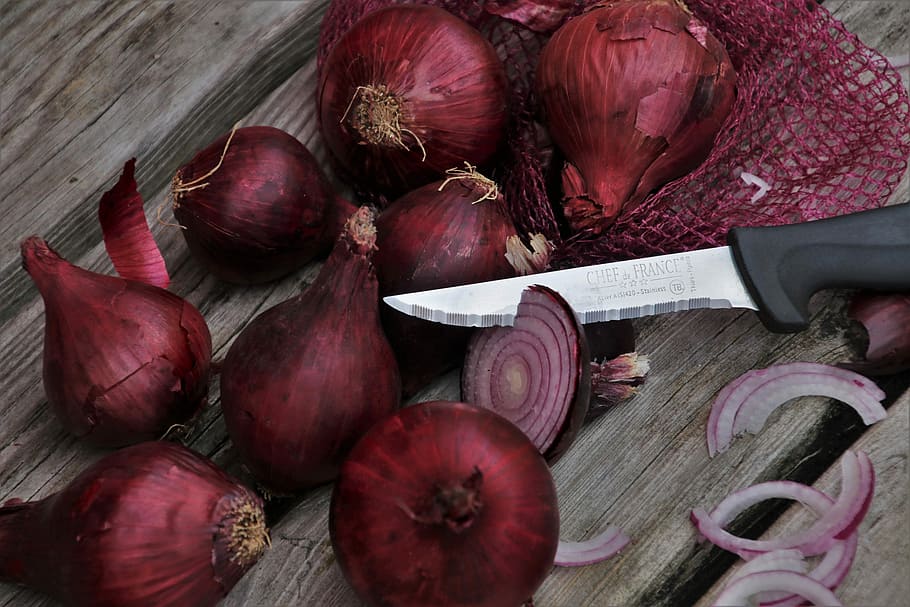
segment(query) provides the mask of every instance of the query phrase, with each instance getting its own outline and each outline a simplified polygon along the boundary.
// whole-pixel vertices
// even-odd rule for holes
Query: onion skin
[[[174,216],[184,229],[183,234],[190,251],[212,274],[225,281],[242,284],[262,283],[280,278],[330,250],[346,219],[355,209],[354,205],[336,194],[311,153],[294,137],[279,129],[266,126],[252,126],[237,129],[217,139],[177,171],[172,188]]]
[[[476,178],[466,177],[449,182],[439,181],[419,188],[397,200],[382,212],[377,221],[377,251],[375,260],[382,296],[446,287],[514,276],[515,271],[506,258],[506,242],[517,233],[500,195],[492,199],[481,200],[493,187],[489,181],[475,173]],[[404,396],[409,396],[440,374],[459,365],[472,330],[421,320],[382,306],[383,325],[395,352],[402,376]]]
[[[0,507],[0,581],[20,583],[46,593],[70,607],[128,607],[159,605],[178,607],[206,607],[216,605],[257,560],[269,542],[260,498],[203,457],[175,443],[147,442],[117,451],[89,467],[60,492],[38,501]]]
[[[563,209],[572,230],[598,233],[610,226],[622,210],[633,208],[658,187],[695,169],[709,155],[715,139],[734,103],[736,75],[722,44],[676,0],[625,0],[597,6],[566,23],[553,35],[542,52],[536,74],[536,85],[551,136],[567,160],[563,173]]]
[[[371,261],[375,248],[374,212],[364,206],[352,216],[316,280],[299,295],[271,308],[250,322],[231,347],[225,359],[221,375],[221,401],[228,432],[244,463],[267,490],[277,495],[294,494],[334,479],[343,458],[361,435],[376,421],[396,410],[400,401],[400,381],[393,353],[381,329],[378,311],[378,285]]]
[[[363,601],[373,606],[400,607],[436,606],[517,607],[530,597],[552,568],[558,542],[559,521],[555,487],[546,463],[523,433],[499,415],[462,403],[435,400],[405,408],[372,428],[357,445],[345,463],[333,493],[330,514],[330,531],[334,551],[344,574]]]
[[[43,381],[49,404],[69,432],[97,446],[115,447],[160,437],[173,424],[186,422],[204,405],[207,394],[211,354],[211,337],[204,319],[195,307],[175,294],[149,284],[95,273],[77,267],[64,260],[39,237],[33,235],[21,244],[22,264],[37,286],[45,305]]]
[[[399,5],[376,10],[360,19],[334,46],[322,67],[318,95],[320,123],[326,143],[347,176],[369,191],[377,191],[393,198],[439,177],[449,168],[465,162],[481,166],[494,156],[508,120],[508,87],[505,70],[491,44],[474,28],[441,8],[429,6]]]
[[[841,366],[869,375],[885,375],[897,373],[910,369],[910,294],[884,294],[865,292],[854,296],[850,303],[849,316],[860,323],[865,330],[867,342],[864,360],[842,364]]]

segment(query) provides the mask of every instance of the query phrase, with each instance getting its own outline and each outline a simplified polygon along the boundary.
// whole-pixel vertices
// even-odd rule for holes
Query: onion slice
[[[874,471],[870,460],[864,452],[846,451],[841,459],[842,473],[841,492],[834,504],[812,525],[807,529],[795,534],[769,540],[752,540],[736,536],[724,530],[720,521],[749,505],[748,499],[740,501],[714,517],[702,509],[694,509],[689,517],[701,533],[714,544],[724,549],[738,554],[743,558],[750,559],[762,553],[774,550],[794,548],[799,549],[805,557],[824,553],[833,547],[838,540],[846,538],[858,527],[869,507],[874,490]]]
[[[805,575],[791,571],[781,570],[763,571],[746,575],[734,581],[723,590],[713,603],[713,607],[742,606],[753,605],[748,599],[757,594],[772,591],[784,591],[798,595],[810,601],[815,605],[821,605],[827,607],[838,607],[843,606],[832,591],[817,581]]]
[[[733,520],[739,514],[755,504],[768,499],[778,498],[795,500],[801,503],[818,516],[824,515],[834,504],[834,500],[824,493],[813,487],[800,483],[789,481],[771,481],[760,483],[732,493],[722,500],[710,513],[711,518],[723,527]],[[808,575],[833,590],[841,583],[852,565],[858,545],[858,533],[855,529],[846,539],[836,541],[813,570]],[[749,566],[761,559],[770,559],[769,555],[785,556],[796,552],[802,557],[802,553],[791,549],[774,551],[757,556],[737,572],[736,577],[757,571],[760,565]],[[778,607],[797,607],[803,603],[801,597],[790,596],[762,597],[762,605]],[[787,569],[787,566],[776,566],[765,569]]]
[[[618,553],[629,544],[631,540],[622,530],[615,526],[610,526],[596,536],[587,540],[579,542],[559,541],[554,564],[563,567],[585,566],[607,560]]]
[[[103,194],[99,206],[98,214],[106,250],[118,274],[124,279],[135,280],[163,288],[167,288],[170,279],[163,257],[151,233],[144,213],[143,200],[138,190],[134,174],[136,158],[132,158],[125,163],[122,174],[114,187]]]
[[[711,457],[728,449],[734,437],[745,432],[755,434],[761,430],[771,413],[788,401],[799,397],[813,395],[824,396],[842,401],[855,409],[865,424],[870,425],[885,418],[887,414],[880,401],[885,397],[885,393],[869,379],[855,372],[825,364],[802,362],[796,362],[750,371],[733,380],[719,392],[712,406],[707,425],[707,446]]]

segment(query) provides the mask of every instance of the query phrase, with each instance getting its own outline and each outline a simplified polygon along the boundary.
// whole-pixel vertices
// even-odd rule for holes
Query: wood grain
[[[100,194],[113,184],[126,158],[136,155],[140,190],[173,278],[172,289],[199,307],[212,329],[216,359],[223,357],[238,332],[254,315],[292,295],[315,277],[318,262],[274,284],[242,289],[213,280],[188,254],[178,229],[155,222],[155,209],[166,200],[172,172],[195,151],[237,123],[273,125],[296,135],[325,164],[326,153],[316,127],[312,97],[315,86],[314,44],[324,1],[223,3],[208,0],[190,3],[21,2],[0,5],[3,28],[3,52],[0,124],[0,207],[6,220],[0,228],[0,420],[0,503],[11,497],[38,498],[57,490],[101,454],[67,437],[48,410],[40,380],[44,307],[18,262],[18,241],[29,233],[41,233],[69,259],[87,268],[111,273],[94,216]],[[759,436],[740,438],[727,453],[709,460],[704,443],[704,424],[712,398],[725,383],[746,370],[797,359],[834,363],[855,356],[859,347],[845,321],[845,293],[826,293],[813,299],[813,324],[804,335],[769,335],[751,313],[729,311],[695,312],[635,321],[641,351],[652,355],[653,372],[638,396],[583,430],[573,450],[554,467],[566,539],[584,539],[608,524],[619,524],[635,542],[616,559],[588,568],[554,570],[535,598],[540,606],[690,605],[709,600],[736,558],[697,543],[687,515],[691,507],[712,505],[734,488],[769,478],[789,478],[829,488],[841,451],[855,444],[885,457],[891,480],[882,482],[865,540],[867,549],[839,593],[854,605],[906,596],[906,586],[883,590],[886,573],[906,562],[908,544],[897,532],[906,521],[907,500],[896,477],[910,450],[906,433],[884,429],[905,418],[909,373],[884,381],[894,415],[868,430],[850,409],[825,399],[807,397],[785,407]],[[358,605],[334,561],[327,533],[328,487],[297,500],[271,503],[273,547],[224,602],[226,606]],[[867,43],[889,56],[906,52],[908,7],[900,1],[827,0],[826,5]],[[238,475],[244,474],[231,449],[219,411],[217,382],[213,382],[209,406],[181,440]],[[0,584],[0,607],[49,607],[55,603],[27,590]],[[452,372],[412,399],[458,398],[457,372]],[[792,515],[777,507],[756,518],[743,532],[758,533]],[[893,201],[909,199],[906,174]]]

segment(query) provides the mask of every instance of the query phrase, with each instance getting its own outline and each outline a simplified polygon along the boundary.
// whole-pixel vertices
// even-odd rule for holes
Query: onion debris
[[[817,363],[796,362],[750,371],[728,383],[718,394],[712,406],[707,423],[707,446],[711,458],[727,450],[736,436],[746,432],[753,434],[760,432],[768,418],[778,407],[795,398],[812,395],[824,396],[842,401],[855,409],[867,426],[880,421],[888,415],[881,403],[886,394],[869,379],[857,373],[836,367]]]
[[[601,363],[592,363],[586,333],[574,312],[562,296],[547,287],[534,285],[523,291],[513,326],[484,328],[472,334],[462,370],[462,400],[495,411],[520,427],[550,462],[554,462],[568,449],[585,419],[593,417],[634,393],[648,368],[647,358],[631,352]]]
[[[620,529],[614,526],[610,526],[590,540],[579,542],[559,541],[554,563],[556,566],[567,567],[583,566],[597,563],[608,559],[616,555],[630,543],[631,539]]]
[[[700,533],[715,545],[749,559],[768,551],[796,548],[806,557],[824,553],[831,549],[838,541],[847,537],[856,530],[870,506],[874,489],[874,470],[868,456],[863,452],[846,451],[841,459],[842,475],[841,492],[834,504],[823,513],[817,521],[807,529],[789,536],[767,540],[752,540],[735,536],[724,530],[722,521],[755,496],[750,494],[748,498],[727,506],[728,513],[713,516],[703,509],[692,509],[690,518]]]

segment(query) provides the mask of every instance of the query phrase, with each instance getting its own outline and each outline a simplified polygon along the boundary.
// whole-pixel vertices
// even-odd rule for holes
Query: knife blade
[[[809,322],[808,303],[813,294],[825,288],[856,288],[901,291],[910,290],[910,202],[826,219],[773,227],[733,228],[728,235],[728,246],[559,270],[524,276],[385,297],[385,303],[406,314],[434,322],[471,327],[508,326],[513,323],[522,291],[534,283],[552,288],[565,298],[583,323],[631,318],[702,308],[742,308],[755,310],[766,327],[775,332],[795,332],[807,328]]]

